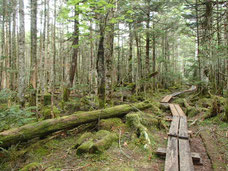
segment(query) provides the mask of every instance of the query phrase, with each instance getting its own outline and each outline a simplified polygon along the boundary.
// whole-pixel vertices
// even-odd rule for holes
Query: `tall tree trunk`
[[[16,9],[17,5],[17,1],[15,0],[13,2],[13,21],[12,36],[12,69],[15,70],[16,70],[17,53],[16,44],[16,17],[17,9],[16,11],[17,7]],[[16,80],[16,74],[17,73],[13,72],[13,76],[12,81],[13,79],[12,85],[12,89],[15,90],[16,88],[17,83]]]
[[[153,37],[152,35],[153,43],[153,73],[157,72],[156,71],[156,42],[155,27],[155,22],[153,22]],[[156,83],[155,82],[156,78],[154,76],[153,79],[153,89],[155,89]]]
[[[148,75],[150,72],[150,30],[149,32],[150,26],[150,11],[148,11],[147,17],[146,30],[147,28],[146,33],[146,71],[145,75],[146,74]]]
[[[70,87],[74,86],[73,85],[74,79],[76,74],[77,77],[76,69],[77,71],[77,64],[78,54],[79,38],[79,13],[77,9],[76,8],[78,7],[75,7],[75,12],[74,27],[73,42],[72,47],[73,45],[73,53],[71,66],[70,73]]]
[[[31,64],[30,70],[31,68],[30,75],[30,85],[31,83],[36,90],[37,86],[37,74],[38,70],[37,65],[37,0],[32,0],[30,1],[31,5],[31,53],[30,66]],[[35,105],[34,103],[33,105]]]
[[[42,38],[42,42],[41,42],[43,46],[42,45],[41,60],[41,70],[40,74],[42,75],[40,75],[41,87],[42,95],[44,95],[46,88],[45,89],[46,77],[46,73],[45,71],[46,67],[45,63],[46,59],[46,35],[47,19],[47,12],[48,14],[47,7],[47,0],[44,0],[44,18],[43,29]]]
[[[121,51],[120,44],[120,29],[118,24],[118,52],[117,67],[117,84],[119,85],[121,81],[121,78],[119,77],[121,77],[120,64]]]
[[[129,59],[128,64],[129,62],[129,68],[128,72],[129,76],[129,83],[132,83],[132,68],[133,64],[132,66],[133,61],[132,57],[133,59],[133,40],[132,27],[132,23],[129,23]]]
[[[103,22],[101,18],[99,32],[100,32],[99,43],[98,47],[97,64],[98,82],[98,90],[99,106],[100,108],[104,108],[105,106],[106,94],[105,96],[106,91],[105,74],[105,62],[104,45],[105,27]]]
[[[202,39],[201,43],[202,49],[200,52],[203,59],[201,64],[202,64],[201,74],[201,78],[203,82],[202,89],[202,94],[204,94],[204,95],[208,93],[208,88],[210,69],[210,65],[209,61],[211,57],[211,51],[210,47],[211,41],[211,30],[212,18],[212,14],[213,8],[211,0],[205,0],[205,18],[203,24],[203,32]]]
[[[25,30],[24,9],[24,2],[23,0],[19,0],[19,16],[20,20],[19,21],[20,25],[19,34],[19,41],[18,39],[19,45],[19,59],[18,63],[19,67],[19,77],[18,84],[19,82],[18,89],[18,95],[21,106],[24,107],[25,103],[25,97],[24,99],[25,93]]]
[[[73,38],[73,42],[72,46],[73,48],[73,52],[71,64],[69,74],[69,80],[68,85],[65,86],[67,87],[64,87],[63,97],[64,101],[68,101],[69,99],[70,92],[70,88],[72,88],[74,82],[75,76],[79,75],[76,73],[78,64],[77,62],[78,60],[79,38],[79,13],[77,7],[78,9],[78,5],[79,4],[75,5],[74,28]]]
[[[114,40],[114,25],[115,24],[111,23],[109,25],[109,30],[106,35],[106,55],[105,53],[106,61],[106,68],[107,66],[106,73],[106,91],[109,98],[113,97],[112,96],[113,90],[113,54],[114,48],[113,50]],[[113,8],[110,10],[109,19],[112,19],[114,16],[114,10]]]
[[[55,87],[56,71],[56,65],[55,67],[56,63],[56,16],[57,18],[56,13],[56,0],[54,2],[54,16],[53,31],[53,54],[52,69],[52,86],[51,101],[51,114],[53,119],[55,117],[54,112],[54,97]]]
[[[30,95],[30,105],[32,106],[36,106],[36,101],[37,78],[38,80],[37,74],[38,70],[37,59],[37,0],[32,0],[30,1],[31,9],[31,45],[31,52],[30,57],[31,55],[30,62],[30,85],[33,90]]]

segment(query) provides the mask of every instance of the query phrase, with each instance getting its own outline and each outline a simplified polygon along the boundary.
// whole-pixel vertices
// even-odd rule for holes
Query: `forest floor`
[[[179,90],[172,89],[170,90],[161,90],[155,93],[147,93],[142,100],[148,100],[153,104],[151,108],[141,111],[142,115],[142,123],[147,129],[150,141],[150,148],[145,148],[143,140],[137,136],[137,132],[126,124],[126,117],[121,118],[121,124],[113,125],[109,128],[98,124],[85,130],[86,125],[70,130],[60,131],[42,139],[35,138],[29,142],[13,146],[7,150],[0,151],[0,170],[6,171],[17,170],[23,170],[52,171],[78,171],[82,170],[95,171],[147,171],[151,170],[158,171],[163,170],[164,166],[164,159],[159,158],[156,154],[157,147],[161,147],[165,148],[167,144],[167,133],[170,123],[167,119],[171,114],[170,110],[162,107],[159,102],[163,97]],[[189,123],[188,128],[192,132],[190,142],[191,151],[200,153],[203,165],[194,165],[195,171],[209,171],[211,170],[226,171],[228,167],[228,124],[221,120],[222,113],[224,110],[223,98],[221,96],[221,114],[208,119],[203,119],[205,115],[211,108],[213,101],[212,97],[204,98],[199,98],[194,94],[187,93],[173,99],[173,103],[179,103],[188,117]],[[91,153],[87,153],[79,155],[76,154],[76,149],[73,148],[78,139],[86,132],[95,132],[105,129],[111,132],[115,132],[118,136],[118,140],[112,143],[111,147],[102,153],[97,154]],[[153,121],[158,117],[162,119],[162,125]],[[184,100],[189,104],[191,108],[185,106]],[[130,101],[123,103],[130,103]]]

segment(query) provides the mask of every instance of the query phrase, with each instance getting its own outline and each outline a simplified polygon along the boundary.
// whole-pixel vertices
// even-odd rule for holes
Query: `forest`
[[[228,0],[223,0],[0,0],[0,171],[139,171],[195,171],[227,171],[228,165]]]

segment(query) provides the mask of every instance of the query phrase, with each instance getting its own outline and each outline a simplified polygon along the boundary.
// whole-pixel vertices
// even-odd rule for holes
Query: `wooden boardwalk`
[[[182,93],[194,91],[197,88],[193,85],[190,89],[182,92],[173,93],[172,95],[168,95],[164,97],[161,101],[161,103],[165,103],[168,104],[170,109],[173,116],[170,128],[168,134],[168,143],[165,152],[161,152],[161,151],[165,151],[160,149],[159,153],[165,153],[166,158],[165,159],[165,171],[194,171],[193,161],[195,161],[199,162],[200,160],[200,156],[196,153],[191,153],[189,139],[187,124],[187,118],[185,114],[179,105],[170,103],[169,102],[172,98],[173,97],[182,94]]]

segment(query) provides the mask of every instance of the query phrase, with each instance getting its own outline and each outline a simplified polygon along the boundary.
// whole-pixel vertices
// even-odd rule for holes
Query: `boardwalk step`
[[[188,139],[189,137],[187,125],[187,118],[185,117],[180,117],[179,132],[179,138]]]
[[[171,100],[172,96],[173,95],[168,95],[164,97],[161,101],[161,103],[167,103]]]
[[[179,127],[180,117],[176,116],[173,116],[173,117],[169,131],[168,135],[171,136],[177,137],[179,134]]]
[[[191,152],[191,155],[193,162],[194,165],[202,165],[202,158],[201,158],[199,153],[193,152]],[[156,152],[156,155],[163,159],[165,159],[166,155],[166,148],[158,148]]]

